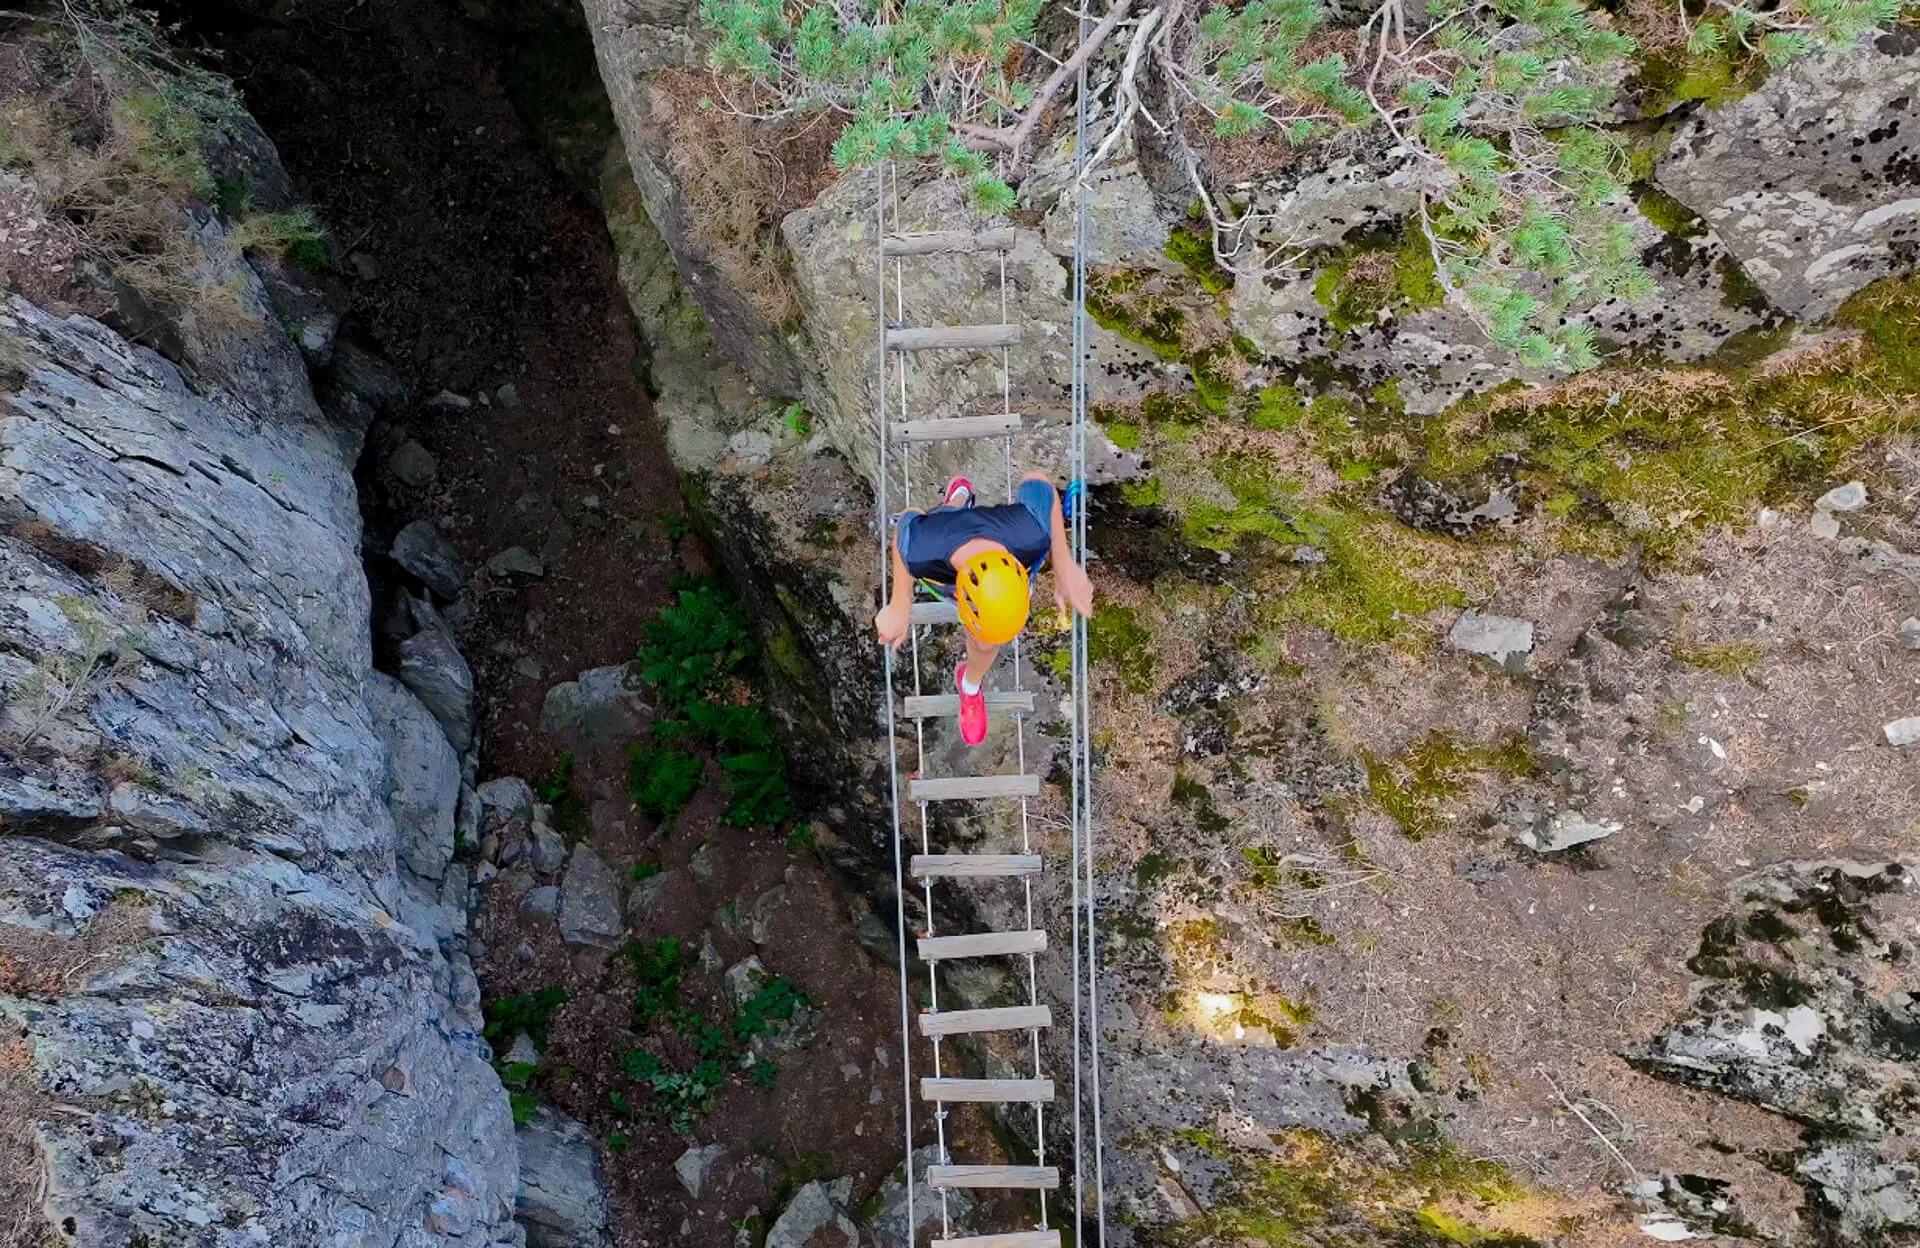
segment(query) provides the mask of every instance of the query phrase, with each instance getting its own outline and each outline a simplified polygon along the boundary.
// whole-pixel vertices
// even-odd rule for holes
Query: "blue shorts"
[[[985,507],[960,508],[942,507],[928,513],[910,512],[899,517],[898,542],[903,562],[920,582],[944,596],[955,578],[950,561],[953,552],[968,541],[983,537],[997,541],[1033,572],[1043,565],[1051,548],[1051,524],[1056,495],[1050,482],[1036,479],[1021,482],[1016,489],[1014,503]]]

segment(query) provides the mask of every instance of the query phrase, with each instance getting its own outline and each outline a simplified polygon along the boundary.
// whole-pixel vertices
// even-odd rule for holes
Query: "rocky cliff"
[[[205,303],[156,302],[114,283],[115,264],[52,209],[74,152],[44,145],[0,179],[10,277],[31,288],[60,285],[62,240],[88,269],[59,312],[12,292],[0,304],[0,1053],[1,1238],[24,1245],[518,1244],[519,1159],[506,1094],[488,1065],[476,979],[463,949],[470,880],[452,859],[461,821],[480,815],[445,724],[395,678],[374,671],[355,462],[372,413],[391,403],[397,379],[364,350],[337,339],[338,302],[321,283],[202,205],[166,222],[211,281]],[[221,177],[244,178],[262,209],[292,209],[271,145],[241,113],[222,122]],[[171,360],[73,307],[77,304],[132,331],[134,306]],[[8,81],[10,124],[39,117],[19,95],[46,82],[18,76]]]
[[[1258,164],[1261,148],[1199,151],[1214,192],[1270,222],[1297,262],[1229,273],[1207,249],[1175,151],[1137,115],[1092,187],[1097,449],[1095,665],[1104,912],[1109,916],[1108,1101],[1123,1218],[1142,1242],[1614,1242],[1738,1233],[1782,1244],[1912,1233],[1912,1170],[1889,1128],[1795,1108],[1809,1080],[1860,1112],[1876,1095],[1824,1064],[1881,1066],[1886,1042],[1850,1001],[1866,971],[1822,972],[1782,996],[1707,950],[1734,924],[1779,944],[1753,899],[1841,869],[1903,895],[1914,646],[1916,298],[1909,269],[1913,34],[1900,26],[1772,73],[1683,49],[1650,28],[1613,114],[1633,165],[1632,203],[1616,210],[1653,282],[1650,297],[1591,311],[1608,363],[1572,380],[1518,361],[1447,299],[1409,225],[1421,184],[1404,149],[1342,142]],[[780,658],[849,743],[821,779],[841,791],[852,867],[885,850],[856,815],[875,733],[872,667],[857,645],[873,595],[875,175],[833,176],[794,122],[734,133],[705,106],[704,31],[689,7],[585,2],[587,21],[624,143],[608,197],[678,461],[702,500]],[[1021,184],[1005,278],[1009,316],[1029,327],[1006,385],[1041,428],[1014,467],[1054,467],[1066,376],[1067,145],[1056,135]],[[947,256],[915,266],[894,319],[916,326],[995,319],[1000,267]],[[957,415],[1000,398],[998,369],[953,355],[909,377],[911,415]],[[952,186],[909,166],[898,177],[902,228],[948,227],[966,214]],[[913,465],[922,495],[952,470],[999,482],[995,455],[942,450]],[[1113,122],[1124,56],[1118,43],[1095,62],[1095,143]],[[749,202],[746,227],[713,211],[756,177],[781,190]],[[992,841],[991,823],[952,828],[957,844]],[[802,613],[774,585],[814,585]],[[998,986],[985,976],[957,990],[984,1002]]]

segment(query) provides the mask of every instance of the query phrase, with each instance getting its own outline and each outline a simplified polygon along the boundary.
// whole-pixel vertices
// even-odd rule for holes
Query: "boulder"
[[[500,777],[479,785],[476,791],[488,815],[508,821],[531,820],[534,814],[535,797],[527,781],[519,777]]]
[[[583,1125],[543,1104],[537,1108],[530,1122],[517,1130],[520,1153],[521,1184],[516,1201],[516,1216],[526,1231],[528,1248],[610,1248],[608,1209],[594,1140]]]
[[[718,1144],[690,1147],[675,1163],[675,1172],[681,1184],[693,1198],[698,1198],[715,1164],[725,1151],[724,1147]]]
[[[560,922],[563,938],[570,944],[592,945],[611,948],[619,945],[625,939],[620,882],[613,871],[589,845],[582,841],[574,847],[563,882],[560,909]]]
[[[1531,652],[1534,642],[1534,625],[1528,620],[1466,611],[1455,623],[1449,633],[1449,644],[1456,650],[1485,656],[1504,666],[1524,668],[1525,656]]]
[[[513,577],[540,577],[544,575],[544,564],[538,556],[520,546],[513,546],[493,556],[487,563],[488,572],[497,579],[507,579]]]
[[[764,1248],[859,1248],[860,1240],[858,1229],[846,1210],[846,1204],[851,1199],[853,1180],[849,1177],[826,1182],[813,1180],[798,1191],[769,1231]]]
[[[943,1211],[942,1198],[927,1185],[927,1168],[940,1162],[938,1147],[926,1146],[914,1152],[913,1227],[910,1235],[907,1226],[907,1192],[904,1166],[896,1167],[882,1185],[876,1200],[866,1207],[874,1210],[867,1226],[875,1243],[888,1245],[919,1243],[928,1227],[937,1227]],[[965,1189],[946,1191],[944,1208],[951,1227],[949,1238],[960,1238],[973,1232],[972,1217],[976,1203]]]
[[[474,745],[475,715],[473,674],[446,626],[428,604],[416,599],[412,604],[416,621],[422,624],[420,630],[399,646],[399,678],[436,717],[456,753],[464,753]]]
[[[396,448],[385,460],[386,471],[397,481],[404,485],[415,488],[422,488],[432,483],[437,474],[437,465],[433,456],[418,441],[409,439]]]
[[[1722,107],[1699,110],[1678,132],[1654,168],[1657,186],[1703,218],[1731,250],[1748,278],[1781,310],[1808,321],[1829,318],[1851,293],[1909,261],[1920,234],[1920,198],[1913,195],[1911,171],[1920,157],[1920,56],[1914,55],[1914,35],[1892,30],[1853,47],[1805,57],[1772,74],[1757,91]]]
[[[374,716],[375,728],[389,748],[385,795],[398,832],[397,855],[400,862],[421,879],[440,881],[454,852],[457,806],[460,785],[458,763],[443,731],[417,698],[392,678],[377,673],[368,685],[368,705]]]
[[[1556,852],[1611,836],[1622,828],[1618,823],[1597,823],[1574,811],[1564,811],[1556,813],[1546,820],[1520,830],[1515,837],[1520,843],[1537,852]]]
[[[564,682],[550,689],[544,701],[541,718],[541,731],[564,738],[580,748],[625,742],[643,733],[651,717],[651,708],[639,697],[640,681],[627,664],[593,669],[582,673],[577,680]]]
[[[396,535],[390,550],[392,558],[442,599],[450,601],[459,596],[466,580],[465,568],[458,554],[431,523],[417,520],[407,525]]]

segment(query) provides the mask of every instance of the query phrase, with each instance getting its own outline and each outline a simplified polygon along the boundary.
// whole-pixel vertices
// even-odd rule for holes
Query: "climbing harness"
[[[957,713],[957,694],[929,695],[922,689],[921,632],[958,621],[954,599],[935,597],[912,603],[908,645],[911,693],[896,701],[894,651],[883,650],[898,936],[907,1189],[905,1248],[915,1243],[915,1187],[922,1176],[940,1204],[940,1224],[933,1248],[1060,1248],[1060,1231],[1049,1227],[1049,1196],[1063,1186],[1060,1166],[1047,1164],[1047,1108],[1055,1099],[1054,1081],[1044,1073],[1042,1033],[1053,1025],[1053,1010],[1040,999],[1039,959],[1050,950],[1046,925],[1037,922],[1034,883],[1046,865],[1035,846],[1031,804],[1040,794],[1040,776],[1028,773],[1027,720],[1036,706],[1019,635],[1011,639],[1011,689],[986,691],[987,706],[1013,719],[1016,771],[1007,775],[928,777],[925,721]],[[897,169],[883,163],[876,171],[879,474],[876,495],[881,601],[888,598],[890,517],[913,503],[915,447],[964,439],[1000,439],[1009,500],[1014,495],[1013,440],[1026,427],[1023,415],[1012,410],[1011,353],[1023,330],[1008,321],[1007,257],[1016,242],[1015,230],[901,232]],[[1076,1244],[1084,1245],[1089,1206],[1104,1245],[1104,1155],[1102,1149],[1088,740],[1089,711],[1086,620],[1074,616],[1070,636],[1070,682],[1060,709],[1069,721],[1071,929],[1073,1140],[1072,1219]],[[957,254],[998,259],[998,323],[920,328],[907,327],[907,263],[917,257]],[[1085,212],[1086,76],[1082,67],[1077,125],[1070,482],[1065,496],[1072,552],[1084,567],[1088,533],[1084,493],[1086,397]],[[993,352],[999,356],[1000,410],[986,415],[910,419],[908,375],[917,356],[926,351]],[[1030,1105],[1037,1153],[1032,1165],[969,1164],[952,1153],[946,1124],[950,1104]],[[936,932],[935,887],[952,879],[1017,881],[1026,922],[1023,930],[943,935]],[[1018,801],[1018,853],[935,854],[931,805],[956,801]],[[1026,960],[1026,1003],[1005,1008],[942,1010],[939,972],[946,962],[992,956]],[[949,1078],[945,1043],[955,1037],[992,1032],[1028,1032],[1031,1077],[996,1079]],[[1027,1229],[954,1238],[951,1193],[965,1189],[1034,1191],[1036,1215]],[[911,1000],[906,897],[909,876],[921,887],[926,929],[914,949],[926,967],[927,1009],[916,1016]],[[931,1108],[936,1160],[919,1174],[914,1150],[916,1101]],[[911,720],[914,756],[903,787],[899,717]],[[921,1043],[931,1048],[931,1071],[916,1086],[914,1054]],[[917,847],[907,843],[917,815]],[[1092,1156],[1090,1182],[1082,1159]]]

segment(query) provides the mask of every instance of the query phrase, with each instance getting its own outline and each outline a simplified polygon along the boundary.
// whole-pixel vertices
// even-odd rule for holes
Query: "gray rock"
[[[1449,643],[1456,650],[1486,656],[1503,665],[1510,665],[1516,658],[1524,663],[1524,656],[1531,652],[1534,642],[1534,625],[1528,620],[1466,611],[1456,622],[1449,633]]]
[[[519,403],[519,397],[516,384],[509,382],[498,387],[493,396],[495,403],[506,409],[518,408]]]
[[[506,820],[532,820],[534,811],[535,797],[527,781],[518,777],[500,777],[478,786],[477,793],[487,812]]]
[[[1656,185],[1697,213],[1716,231],[1772,304],[1795,317],[1816,321],[1830,316],[1848,295],[1898,267],[1920,228],[1920,200],[1893,170],[1909,168],[1920,154],[1920,65],[1894,34],[1881,34],[1852,48],[1806,57],[1771,75],[1758,90],[1724,107],[1700,110],[1677,134],[1654,169]],[[1755,170],[1765,170],[1764,184],[1757,183]]]
[[[439,722],[455,752],[466,752],[474,742],[475,715],[473,675],[445,626],[436,621],[399,645],[399,679],[416,695]]]
[[[1888,744],[1894,747],[1903,747],[1920,743],[1920,715],[1895,720],[1883,725],[1883,733]]]
[[[577,680],[559,683],[549,690],[542,707],[541,731],[564,738],[581,747],[620,743],[642,734],[651,718],[651,708],[639,697],[639,683],[626,664],[593,669],[582,673]]]
[[[1809,528],[1813,535],[1819,539],[1831,541],[1839,537],[1841,532],[1840,522],[1831,512],[1820,510],[1814,512],[1809,521]]]
[[[1834,1142],[1819,1148],[1796,1164],[1796,1173],[1815,1184],[1834,1212],[1843,1234],[1836,1242],[1852,1244],[1887,1242],[1892,1234],[1920,1229],[1920,1167],[1909,1160],[1894,1160],[1856,1142]]]
[[[490,574],[498,580],[517,576],[528,577],[542,577],[545,570],[543,561],[523,547],[513,546],[495,555],[488,561],[487,568]]]
[[[773,1020],[769,1033],[753,1036],[750,1046],[755,1056],[766,1057],[795,1051],[810,1044],[817,1033],[820,1017],[817,1010],[805,1005],[796,1008],[789,1019]],[[723,978],[723,993],[736,1009],[743,1007],[776,978],[755,955],[727,969]]]
[[[529,1036],[522,1032],[517,1034],[505,1058],[508,1064],[520,1064],[537,1066],[541,1060],[542,1055]]]
[[[0,760],[0,911],[10,923],[68,940],[117,896],[139,897],[152,912],[140,940],[124,946],[48,1000],[0,999],[1,1027],[23,1033],[49,1110],[34,1126],[48,1216],[76,1243],[315,1244],[337,1239],[476,1245],[509,1240],[516,1157],[507,1099],[482,1056],[471,968],[446,953],[457,918],[440,900],[460,769],[439,728],[411,695],[375,672],[353,466],[338,423],[315,402],[305,365],[273,319],[247,266],[209,249],[206,269],[263,328],[232,330],[225,346],[180,331],[194,378],[82,315],[52,316],[15,295],[0,295],[0,358],[7,360],[0,471],[0,718],[16,707],[22,675],[76,657],[75,614],[139,635],[140,661],[96,684],[43,731],[29,756]],[[130,614],[131,601],[21,540],[15,524],[30,516],[64,547],[146,572],[158,609]],[[148,836],[176,827],[194,838],[191,851],[132,856],[33,835],[100,819],[109,806]],[[104,782],[97,769],[106,754],[139,767],[138,795]],[[130,1087],[165,1113],[124,1113]],[[467,1190],[444,1200],[451,1160]],[[469,1227],[458,1241],[431,1225]]]
[[[432,483],[437,474],[437,465],[433,456],[417,441],[410,439],[403,443],[388,456],[385,465],[387,472],[400,483],[415,488],[423,488]]]
[[[390,552],[395,561],[418,578],[444,600],[450,601],[458,597],[465,584],[465,568],[458,554],[430,522],[414,521],[403,528],[395,537]]]
[[[1817,510],[1833,512],[1851,512],[1861,509],[1868,501],[1868,490],[1863,482],[1855,480],[1829,490],[1816,501],[1815,506]]]
[[[1904,648],[1910,650],[1920,650],[1920,617],[1908,617],[1901,622],[1898,628],[1898,639]]]
[[[691,1197],[698,1198],[714,1165],[725,1152],[724,1146],[718,1144],[690,1147],[675,1163],[675,1173]]]
[[[755,945],[764,946],[770,942],[773,917],[787,902],[788,890],[782,885],[768,890],[757,898],[747,916],[747,930],[749,937]]]
[[[695,878],[703,883],[711,883],[718,867],[719,847],[717,843],[709,840],[702,843],[691,856],[689,862],[689,870]]]
[[[592,945],[609,948],[618,946],[625,938],[620,884],[614,872],[584,840],[575,846],[563,881],[560,921],[563,938],[570,944]]]
[[[765,1248],[860,1248],[859,1231],[844,1206],[851,1197],[853,1179],[842,1178],[830,1182],[812,1181],[798,1191],[769,1231]]]
[[[530,862],[534,869],[544,874],[551,874],[560,870],[567,860],[567,846],[565,840],[537,812],[530,835],[531,844]]]
[[[521,912],[529,917],[542,918],[551,918],[559,913],[561,891],[558,886],[545,885],[529,889],[521,900]]]
[[[876,1211],[867,1225],[874,1242],[881,1244],[919,1243],[926,1228],[938,1225],[942,1212],[942,1200],[926,1183],[927,1168],[940,1162],[939,1149],[928,1145],[914,1152],[915,1182],[913,1196],[913,1234],[907,1234],[907,1195],[904,1166],[896,1167],[882,1185],[875,1203]],[[976,1203],[965,1189],[945,1192],[945,1209],[951,1223],[952,1238],[960,1238],[976,1232],[971,1222]]]
[[[426,401],[426,407],[457,411],[471,410],[473,403],[471,399],[450,390],[443,389]]]
[[[1593,822],[1577,811],[1563,811],[1555,814],[1543,822],[1521,829],[1514,838],[1536,852],[1555,852],[1608,837],[1621,830],[1621,824]]]
[[[596,1147],[585,1126],[544,1105],[537,1108],[531,1121],[517,1131],[521,1163],[521,1182],[516,1204],[517,1219],[525,1227],[528,1248],[609,1248],[608,1210]]]
[[[442,730],[421,702],[396,681],[377,673],[368,685],[368,705],[373,714],[375,730],[388,745],[389,757],[385,795],[399,835],[398,858],[411,872],[425,880],[440,881],[454,851],[459,779],[457,761]]]
[[[645,920],[651,912],[652,906],[667,883],[668,875],[663,872],[636,883],[629,892],[626,905],[626,913],[629,924],[636,924]]]

